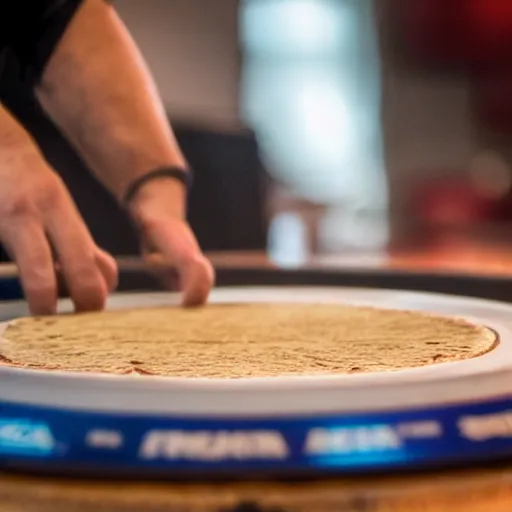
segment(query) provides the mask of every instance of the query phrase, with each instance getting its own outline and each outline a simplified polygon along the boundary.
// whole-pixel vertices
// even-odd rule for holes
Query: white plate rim
[[[329,287],[231,287],[215,289],[210,302],[335,302],[394,308],[399,307],[443,314],[444,310],[475,323],[486,325],[499,333],[501,343],[491,353],[472,359],[386,373],[360,374],[345,376],[321,376],[233,379],[193,379],[115,375],[54,371],[29,370],[4,366],[0,368],[0,400],[47,406],[133,413],[195,415],[199,414],[241,416],[254,415],[315,414],[410,408],[504,396],[510,394],[512,367],[512,306],[501,302],[438,294],[395,290]],[[141,304],[175,304],[179,297],[175,293],[117,293],[109,299],[108,307],[113,308]],[[0,321],[8,316],[22,316],[26,314],[26,304],[22,302],[0,304]],[[70,310],[70,301],[60,301],[60,311]],[[472,315],[474,311],[488,313]]]

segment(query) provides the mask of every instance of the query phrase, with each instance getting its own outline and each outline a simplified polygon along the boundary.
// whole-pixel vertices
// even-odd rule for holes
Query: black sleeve
[[[78,9],[85,0],[12,0],[2,2],[0,9],[0,40],[3,46],[8,48],[18,62],[19,69],[23,82],[32,85],[38,82],[50,58]]]

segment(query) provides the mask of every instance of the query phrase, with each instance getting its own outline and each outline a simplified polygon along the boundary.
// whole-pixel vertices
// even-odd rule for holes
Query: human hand
[[[36,92],[40,104],[78,151],[89,168],[120,202],[126,202],[127,187],[150,170],[169,166],[186,167],[186,163],[172,130],[157,88],[140,52],[124,25],[108,2],[90,0],[83,4],[46,66]],[[129,210],[140,230],[144,244],[150,250],[142,252],[150,262],[157,260],[166,266],[176,268],[184,306],[200,305],[206,302],[214,280],[213,269],[202,253],[185,219],[185,195],[182,185],[170,179],[158,179],[144,184],[130,202]],[[96,37],[90,37],[90,27],[96,27]],[[122,75],[122,80],[111,79]]]
[[[130,205],[130,212],[140,230],[143,256],[148,263],[155,268],[170,267],[176,269],[177,277],[177,286],[182,293],[182,305],[189,307],[203,305],[207,300],[215,279],[213,267],[202,252],[185,218],[185,196],[182,183],[166,178],[153,180],[143,185],[133,200]],[[157,273],[168,287],[172,287],[175,275],[165,270]]]
[[[23,289],[32,314],[41,315],[56,313],[58,293],[58,274],[62,275],[77,312],[103,309],[108,294],[117,286],[117,266],[115,260],[95,244],[60,177],[48,166],[40,154],[33,148],[25,150],[17,148],[16,152],[0,152],[0,241],[17,264]]]

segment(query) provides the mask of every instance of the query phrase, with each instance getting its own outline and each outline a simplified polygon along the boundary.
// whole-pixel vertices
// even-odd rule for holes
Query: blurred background
[[[330,260],[353,254],[442,254],[457,267],[463,259],[482,258],[499,250],[501,264],[507,261],[512,231],[512,3],[506,0],[142,0],[117,0],[115,6],[131,31],[151,67],[179,141],[197,176],[190,202],[190,221],[205,251],[268,251],[274,261],[298,265],[317,253]],[[100,245],[118,255],[134,254],[139,250],[132,228],[108,194],[102,191],[34,103],[28,107],[19,84],[13,84],[3,92],[18,115],[30,123],[49,160],[61,172]]]

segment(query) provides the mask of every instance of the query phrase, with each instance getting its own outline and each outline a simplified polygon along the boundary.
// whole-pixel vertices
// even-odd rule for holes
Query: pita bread
[[[130,373],[179,377],[234,378],[303,375],[344,374],[391,371],[477,357],[491,350],[498,342],[493,331],[460,319],[448,318],[415,312],[335,305],[312,304],[234,304],[230,305],[213,305],[200,309],[185,309],[166,307],[18,319],[7,327],[0,345],[0,353],[4,363],[27,368],[84,372]]]

